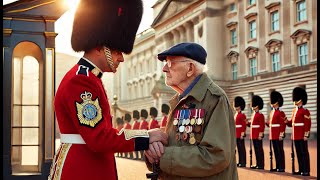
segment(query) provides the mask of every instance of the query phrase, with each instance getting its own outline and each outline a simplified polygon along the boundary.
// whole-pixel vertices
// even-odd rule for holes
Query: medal
[[[189,125],[190,123],[190,114],[191,114],[189,109],[185,111],[188,112],[186,114],[186,118],[185,125]]]
[[[182,132],[180,133],[184,132],[185,128],[185,126],[180,126],[179,128],[179,132]]]
[[[176,119],[174,119],[173,124],[175,126],[179,125],[178,124],[178,120]]]
[[[183,134],[183,140],[185,140],[186,141],[188,137],[188,135],[185,131]]]
[[[189,143],[193,145],[194,143],[195,145],[196,139],[195,141],[194,134],[192,133],[190,134]]]
[[[178,125],[179,119],[178,121],[180,111],[178,110],[176,110],[175,113],[175,117],[173,121],[173,125],[176,126]]]
[[[198,133],[201,131],[201,126],[196,126],[194,129],[195,132]]]
[[[201,118],[197,118],[196,123],[197,125],[201,125],[202,123],[202,119]]]
[[[178,142],[180,139],[180,133],[176,133],[175,138]]]
[[[200,142],[202,137],[201,134],[197,134],[196,133],[195,138],[197,142]]]

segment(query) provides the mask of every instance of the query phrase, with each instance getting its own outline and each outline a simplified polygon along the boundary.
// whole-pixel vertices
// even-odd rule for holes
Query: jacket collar
[[[201,102],[205,96],[206,93],[209,86],[213,83],[211,79],[210,79],[206,73],[203,73],[201,77],[197,83],[194,86],[188,94],[180,100],[181,101],[188,98],[190,96],[194,97],[197,101]],[[172,108],[173,107],[179,102],[179,94],[177,93],[176,93],[169,102]]]

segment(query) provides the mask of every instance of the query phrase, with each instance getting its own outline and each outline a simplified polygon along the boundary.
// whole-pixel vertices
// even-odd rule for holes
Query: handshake
[[[168,135],[158,128],[154,129],[148,130],[149,138],[149,149],[144,151],[144,153],[150,163],[158,163],[160,158],[164,153],[164,145],[167,145],[168,143]]]

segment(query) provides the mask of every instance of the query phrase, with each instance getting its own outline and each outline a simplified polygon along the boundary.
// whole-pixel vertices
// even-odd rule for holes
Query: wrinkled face
[[[188,70],[189,68],[189,64],[192,63],[190,60],[185,57],[181,56],[169,56],[165,59],[167,60],[164,60],[165,64],[162,70],[165,74],[165,81],[168,86],[178,86],[188,78],[187,75]]]

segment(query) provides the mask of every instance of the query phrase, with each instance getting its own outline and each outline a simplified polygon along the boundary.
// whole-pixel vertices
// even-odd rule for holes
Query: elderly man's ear
[[[188,67],[187,77],[190,77],[194,75],[195,73],[195,65],[193,63],[189,63],[189,69]]]

